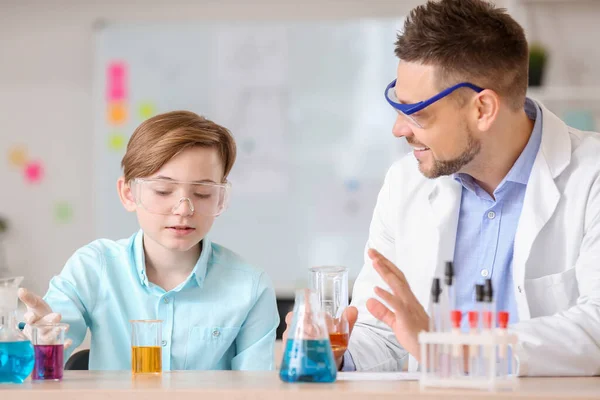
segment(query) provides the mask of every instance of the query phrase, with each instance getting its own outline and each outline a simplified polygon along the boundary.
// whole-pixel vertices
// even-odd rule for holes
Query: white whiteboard
[[[96,32],[94,71],[94,201],[96,236],[116,239],[127,237],[138,228],[135,216],[124,211],[117,197],[115,180],[121,175],[120,164],[127,139],[147,114],[140,114],[140,108],[162,112],[178,109],[191,110],[229,128],[238,143],[238,158],[230,176],[233,187],[231,205],[226,213],[218,218],[210,234],[211,239],[241,254],[246,260],[268,272],[280,294],[289,294],[294,288],[306,285],[308,267],[316,265],[344,265],[349,267],[351,281],[359,273],[373,209],[387,167],[407,150],[406,144],[390,135],[395,115],[383,98],[384,87],[394,78],[397,61],[393,52],[397,29],[401,26],[402,18],[391,19],[276,23],[272,22],[191,23],[186,25],[144,24],[105,25]],[[126,120],[120,124],[111,123],[107,117],[107,68],[115,61],[122,62],[127,71]]]

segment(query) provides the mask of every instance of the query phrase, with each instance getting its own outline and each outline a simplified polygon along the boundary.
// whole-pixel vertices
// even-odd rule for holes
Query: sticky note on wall
[[[71,221],[73,216],[73,211],[71,206],[68,202],[60,201],[55,204],[55,217],[56,221],[62,223],[66,223]]]
[[[349,192],[354,192],[358,190],[360,186],[360,184],[359,180],[355,178],[352,178],[345,181],[344,184],[346,188]]]
[[[117,151],[121,150],[125,148],[127,139],[126,139],[124,135],[120,133],[114,133],[109,136],[108,143],[109,149],[116,151]]]
[[[139,109],[139,114],[140,118],[144,120],[149,118],[155,115],[155,113],[156,113],[154,104],[150,102],[144,102],[140,104]]]
[[[15,146],[9,150],[9,161],[11,165],[18,167],[22,167],[26,164],[27,160],[27,149],[21,146]]]
[[[29,183],[38,183],[42,181],[44,171],[42,163],[39,161],[30,161],[25,167],[24,172],[24,176],[25,180]]]
[[[107,100],[110,102],[119,102],[124,101],[127,97],[127,72],[126,63],[119,61],[109,63],[107,70]]]
[[[127,118],[127,108],[125,102],[108,102],[107,118],[109,123],[113,125],[120,125],[126,122]]]

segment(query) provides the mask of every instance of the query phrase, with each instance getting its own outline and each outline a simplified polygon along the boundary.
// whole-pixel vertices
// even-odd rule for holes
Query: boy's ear
[[[120,177],[117,182],[117,188],[120,199],[124,207],[127,211],[132,212],[136,211],[137,207],[130,185],[125,181],[124,177]]]

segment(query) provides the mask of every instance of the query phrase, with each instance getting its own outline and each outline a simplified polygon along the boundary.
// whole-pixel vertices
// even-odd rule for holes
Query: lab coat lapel
[[[436,182],[428,196],[430,208],[435,225],[435,229],[431,233],[431,242],[427,244],[427,251],[434,255],[434,261],[422,266],[423,271],[423,276],[428,277],[426,281],[428,284],[423,286],[422,291],[419,295],[420,304],[429,304],[430,296],[430,283],[434,276],[441,277],[444,262],[453,260],[454,251],[460,206],[462,185],[449,176],[437,178]]]
[[[515,237],[513,260],[513,279],[517,290],[515,292],[519,316],[519,320],[528,320],[530,316],[529,307],[526,300],[526,296],[518,296],[524,289],[525,272],[527,263],[531,255],[532,246],[537,236],[553,214],[557,206],[561,196],[554,180],[569,164],[571,155],[571,145],[567,126],[556,116],[541,105],[543,117],[543,126],[542,141],[529,178],[523,205]],[[530,268],[542,268],[543,266],[531,265]]]

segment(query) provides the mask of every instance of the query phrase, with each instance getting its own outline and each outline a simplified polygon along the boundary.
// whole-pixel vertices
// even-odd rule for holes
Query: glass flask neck
[[[14,310],[0,309],[0,328],[1,330],[12,329],[19,329],[17,328],[16,317],[16,311]]]
[[[16,311],[14,310],[0,309],[0,342],[7,342],[24,341],[28,340],[24,334],[20,330],[17,325]]]

